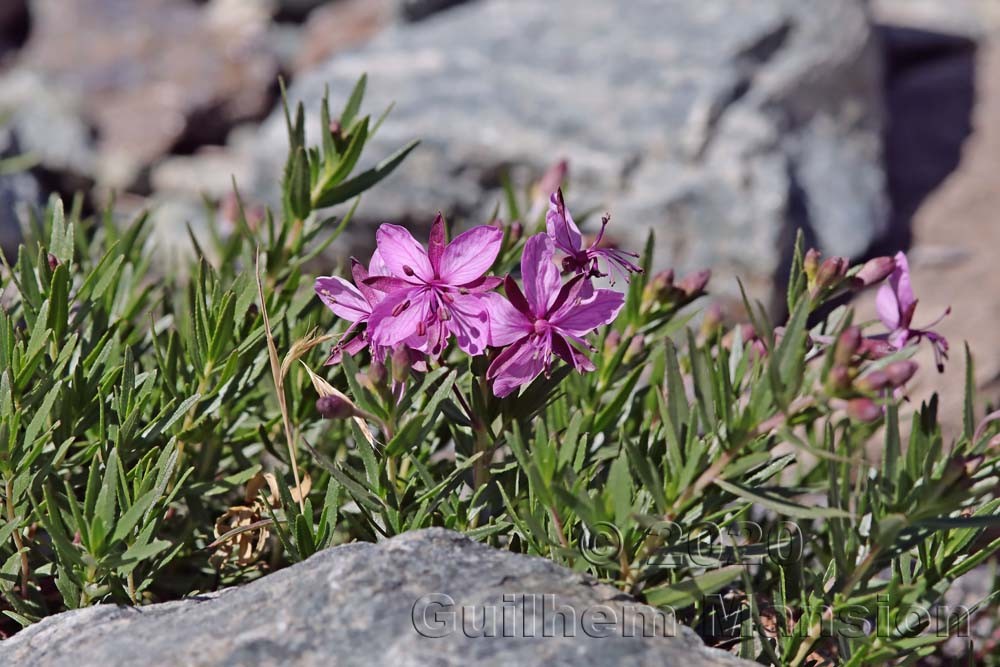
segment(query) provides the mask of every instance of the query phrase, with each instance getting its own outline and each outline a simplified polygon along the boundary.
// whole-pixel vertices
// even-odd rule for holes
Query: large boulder
[[[627,3],[581,0],[526,2],[483,0],[453,8],[412,25],[395,25],[358,50],[335,56],[295,82],[289,94],[314,114],[327,84],[335,104],[342,103],[360,73],[370,74],[368,108],[377,111],[394,100],[396,108],[375,139],[369,155],[376,159],[415,136],[424,142],[374,196],[361,203],[362,220],[427,220],[439,209],[481,222],[499,199],[499,173],[508,168],[523,179],[536,178],[555,160],[567,157],[571,166],[570,207],[579,212],[595,206],[613,212],[612,235],[636,248],[651,228],[656,231],[657,264],[683,268],[711,266],[723,274],[740,274],[762,295],[782,270],[797,226],[826,252],[858,257],[888,228],[882,153],[881,53],[862,0],[713,0],[637,0]],[[259,192],[278,179],[286,141],[283,118],[276,111],[249,149],[255,156]]]
[[[249,584],[210,595],[140,608],[98,606],[53,616],[0,643],[0,664],[40,667],[114,667],[123,665],[230,667],[236,665],[318,667],[333,665],[683,665],[687,667],[738,667],[753,664],[705,647],[690,629],[674,624],[670,617],[635,602],[617,590],[543,559],[495,550],[443,529],[429,529],[405,534],[378,544],[357,543],[326,550],[301,563]]]

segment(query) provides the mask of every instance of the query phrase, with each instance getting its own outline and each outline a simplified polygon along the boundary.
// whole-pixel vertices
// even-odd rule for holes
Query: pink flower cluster
[[[585,337],[596,328],[613,322],[625,300],[618,291],[594,288],[590,278],[607,275],[601,267],[627,274],[641,270],[627,258],[635,255],[599,247],[607,217],[597,241],[584,249],[582,236],[565,206],[561,191],[552,194],[545,232],[527,239],[521,259],[522,290],[510,275],[502,278],[487,275],[502,248],[503,232],[495,226],[476,226],[447,243],[444,222],[440,215],[434,220],[426,250],[404,227],[383,223],[376,233],[377,248],[367,268],[352,258],[352,282],[334,275],[316,278],[315,292],[336,315],[352,323],[326,363],[338,363],[344,353],[353,355],[368,347],[373,359],[384,360],[391,350],[403,347],[428,357],[439,357],[453,337],[459,349],[473,357],[489,352],[493,358],[486,374],[497,396],[505,396],[549,369],[556,356],[581,373],[595,368],[580,348],[592,350]],[[556,249],[562,253],[565,281],[555,261]],[[494,290],[503,284],[503,294]]]

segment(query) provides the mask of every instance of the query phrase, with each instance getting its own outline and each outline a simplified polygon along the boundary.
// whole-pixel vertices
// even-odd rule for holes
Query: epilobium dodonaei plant
[[[907,406],[907,385],[919,370],[910,357],[918,345],[934,345],[943,363],[948,343],[914,318],[914,297],[904,256],[877,258],[861,266],[797,249],[790,276],[786,320],[775,327],[758,303],[745,300],[747,323],[735,323],[711,306],[694,329],[695,302],[705,296],[710,274],[651,273],[651,242],[640,258],[614,246],[607,218],[587,237],[569,214],[562,192],[566,164],[557,165],[524,195],[507,186],[503,220],[449,234],[439,217],[424,244],[404,228],[387,224],[370,233],[377,252],[340,270],[321,255],[351,219],[326,217],[328,207],[349,204],[398,165],[412,146],[355,175],[363,147],[379,125],[360,114],[363,80],[336,119],[320,108],[320,146],[306,146],[302,107],[287,115],[291,146],[277,215],[233,197],[222,207],[229,231],[213,226],[184,270],[166,272],[154,262],[146,234],[149,216],[127,224],[52,204],[25,228],[26,240],[13,267],[4,262],[0,341],[0,583],[5,633],[61,610],[110,600],[142,605],[244,581],[333,545],[431,526],[449,527],[500,548],[541,555],[609,582],[694,626],[707,641],[770,665],[879,664],[898,659],[913,662],[968,626],[968,616],[938,606],[956,579],[988,562],[997,551],[997,420],[976,414],[970,360],[962,431],[946,438],[937,424],[937,401]],[[849,308],[828,309],[830,301],[864,288],[880,289],[878,323],[856,323]],[[997,613],[989,600],[971,615]]]

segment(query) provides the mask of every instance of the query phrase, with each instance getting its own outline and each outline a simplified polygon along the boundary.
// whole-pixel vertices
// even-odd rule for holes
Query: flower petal
[[[414,276],[425,282],[430,282],[434,277],[434,273],[429,257],[424,249],[404,227],[392,224],[382,224],[377,231],[376,236],[378,251],[390,274],[402,278],[410,278]]]
[[[910,274],[907,257],[903,252],[898,252],[895,257],[896,268],[889,277],[889,283],[896,295],[899,305],[899,313],[905,313],[915,305],[916,301],[912,288]],[[903,323],[908,326],[908,322]]]
[[[894,289],[888,284],[883,284],[879,289],[876,296],[876,310],[879,317],[884,326],[891,331],[895,331],[900,326],[900,313],[899,304]]]
[[[561,283],[558,268],[553,261],[554,251],[553,242],[546,234],[537,234],[526,241],[521,260],[522,277],[525,297],[533,312],[538,317],[544,317],[549,307],[554,301],[560,290]]]
[[[507,346],[531,333],[533,329],[533,323],[509,301],[498,293],[483,294],[489,317],[489,345],[496,347]]]
[[[486,273],[495,261],[502,244],[503,232],[495,227],[483,225],[471,229],[459,235],[446,247],[441,258],[438,277],[452,286],[460,286],[478,279]]]
[[[568,302],[550,318],[550,323],[558,329],[574,337],[583,337],[598,327],[613,322],[624,303],[624,295],[614,290],[606,289],[597,289],[589,299],[579,302],[574,301]]]
[[[401,290],[388,294],[372,312],[368,323],[370,337],[376,344],[391,347],[414,337],[426,338],[426,324],[429,318],[429,310],[432,300],[430,293],[424,289],[414,289],[412,290]]]
[[[376,248],[371,257],[368,268],[368,272],[370,276],[383,275],[391,275],[391,272],[385,263],[379,250]]]
[[[553,353],[561,358],[579,372],[589,372],[595,370],[595,367],[591,360],[578,350],[562,336],[558,334],[552,334],[552,349]]]
[[[445,308],[448,314],[447,318],[442,317],[446,327],[451,333],[455,335],[458,346],[469,355],[476,356],[483,353],[489,341],[490,331],[487,303],[483,295],[473,294],[455,295],[452,301]]]
[[[496,396],[503,397],[511,393],[519,387],[530,382],[543,371],[551,350],[549,338],[536,336],[523,339],[502,352],[491,365],[487,373],[487,379],[493,379],[493,391]]]
[[[371,306],[361,291],[347,280],[336,276],[320,276],[315,281],[314,288],[316,293],[326,306],[339,317],[351,322],[358,322],[367,319],[371,312]]]
[[[367,269],[356,259],[351,257],[352,272],[352,276],[356,287],[372,308],[376,304],[381,300],[382,295],[364,282],[369,279],[370,275]]]
[[[582,250],[582,236],[566,207],[562,193],[561,188],[551,195],[549,209],[546,215],[546,226],[547,232],[559,249],[568,254],[574,255]]]
[[[428,244],[428,254],[431,265],[435,275],[440,275],[440,266],[442,257],[446,247],[446,232],[442,214],[439,212],[432,224]]]
[[[352,356],[369,346],[363,335],[358,335],[345,342],[341,342],[333,347],[329,356],[323,365],[335,365],[340,363],[344,354]]]

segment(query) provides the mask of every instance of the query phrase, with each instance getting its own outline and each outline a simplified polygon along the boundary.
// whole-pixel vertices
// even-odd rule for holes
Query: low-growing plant
[[[970,355],[963,432],[947,443],[937,422],[937,399],[920,406],[907,430],[899,423],[917,345],[932,345],[943,365],[949,344],[929,327],[917,328],[906,256],[877,258],[857,267],[797,246],[787,292],[788,321],[775,328],[760,304],[743,296],[748,323],[729,327],[712,308],[694,323],[710,274],[652,273],[652,238],[640,257],[607,244],[608,216],[594,240],[581,235],[560,188],[566,167],[559,164],[526,194],[506,186],[504,219],[449,237],[444,217],[434,219],[426,246],[403,227],[383,224],[374,235],[376,254],[341,273],[321,264],[324,250],[349,223],[360,195],[403,161],[413,144],[353,177],[364,145],[380,124],[360,116],[363,78],[337,120],[321,105],[321,146],[306,146],[302,105],[287,115],[290,144],[280,215],[251,212],[235,194],[228,206],[230,229],[197,241],[190,270],[163,274],[152,261],[146,215],[129,224],[64,211],[56,199],[29,226],[15,266],[6,265],[0,329],[0,478],[0,587],[7,616],[23,625],[61,610],[107,601],[143,604],[236,583],[350,540],[377,540],[427,526],[444,526],[500,548],[539,555],[606,581],[694,626],[708,642],[773,665],[913,663],[968,625],[975,608],[941,616],[943,596],[959,577],[993,558],[1000,541],[990,530],[998,521],[996,422],[976,417]],[[880,322],[856,324],[850,307],[830,307],[849,292],[877,286]],[[355,200],[341,219],[326,217],[326,208]]]

